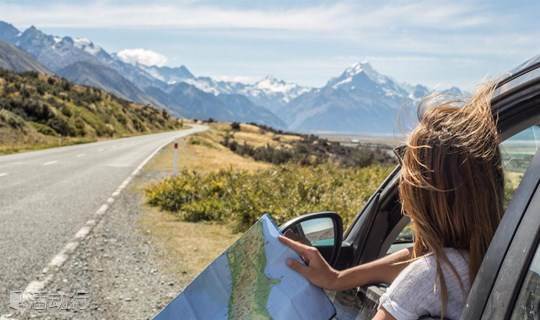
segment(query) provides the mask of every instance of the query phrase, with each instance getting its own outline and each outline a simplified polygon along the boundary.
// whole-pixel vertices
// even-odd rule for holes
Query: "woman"
[[[399,193],[403,214],[410,217],[415,237],[413,248],[405,249],[372,262],[341,271],[337,271],[328,265],[316,249],[284,237],[279,239],[300,254],[305,262],[288,261],[288,265],[319,287],[331,290],[343,290],[374,283],[387,283],[391,285],[380,300],[379,307],[374,319],[417,319],[423,317],[458,319],[463,309],[468,292],[503,213],[503,177],[500,152],[498,148],[499,138],[490,107],[493,85],[483,87],[461,108],[457,108],[453,102],[442,103],[425,111],[418,126],[410,133],[406,146],[402,149]]]

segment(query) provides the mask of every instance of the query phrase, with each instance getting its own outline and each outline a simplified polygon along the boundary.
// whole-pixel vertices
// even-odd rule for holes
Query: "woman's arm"
[[[378,310],[374,317],[373,316],[372,320],[395,320],[397,319],[393,316],[382,307],[378,309]]]
[[[411,249],[404,249],[374,261],[348,269],[342,271],[338,271],[332,268],[324,259],[316,248],[308,246],[280,235],[280,241],[295,251],[301,256],[305,263],[291,259],[287,263],[290,267],[302,275],[314,284],[322,288],[332,290],[345,290],[369,284],[382,283],[391,283],[397,275],[409,264],[405,262],[411,258]]]

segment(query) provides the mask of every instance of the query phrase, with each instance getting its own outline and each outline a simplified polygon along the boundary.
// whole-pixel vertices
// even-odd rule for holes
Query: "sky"
[[[450,1],[328,1],[260,0],[170,1],[80,1],[0,0],[0,19],[23,29],[33,25],[48,33],[88,38],[110,52],[122,52],[127,59],[172,66],[186,65],[195,75],[206,75],[229,80],[252,81],[270,75],[306,86],[322,86],[332,77],[338,76],[344,69],[360,61],[368,61],[379,71],[403,82],[424,84],[434,88],[443,88],[455,85],[470,91],[484,79],[497,76],[540,53],[540,1]]]

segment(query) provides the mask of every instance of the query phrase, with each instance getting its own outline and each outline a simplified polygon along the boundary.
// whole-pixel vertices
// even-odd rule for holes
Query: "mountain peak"
[[[392,81],[386,76],[381,74],[374,69],[369,62],[365,61],[361,61],[363,62],[358,62],[349,67],[345,69],[341,75],[336,78],[331,79],[327,84],[327,86],[331,86],[335,89],[345,86],[348,88],[353,89],[358,86],[354,83],[358,81],[363,81],[361,75],[373,82],[379,85],[383,85]]]
[[[99,54],[102,50],[102,48],[96,45],[90,40],[86,38],[82,37],[77,37],[73,39],[71,39],[74,46],[84,51],[93,55],[95,55]]]
[[[361,72],[363,70],[367,70],[374,71],[373,67],[371,65],[367,60],[363,60],[352,65],[349,69],[353,71]]]
[[[25,32],[32,33],[37,33],[41,34],[43,32],[33,25],[30,26],[30,27],[25,30]]]
[[[384,76],[383,76],[373,68],[371,64],[367,61],[362,61],[356,63],[350,67],[346,69],[345,69],[344,73],[348,76],[354,76],[363,72],[366,76],[375,81],[379,81],[383,80]]]
[[[42,37],[46,36],[44,33],[33,25],[32,25],[24,31],[22,35],[22,37],[29,37],[27,36],[34,37]]]
[[[267,74],[260,80],[256,82],[258,83],[262,83],[264,82],[276,84],[286,83],[282,80],[277,78],[273,75],[269,74]]]

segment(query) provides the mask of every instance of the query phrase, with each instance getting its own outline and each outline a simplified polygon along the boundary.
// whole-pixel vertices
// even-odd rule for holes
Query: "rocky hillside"
[[[177,119],[171,116],[165,111],[150,106],[137,104],[118,98],[102,90],[73,84],[65,79],[31,71],[18,74],[12,71],[0,70],[0,152],[12,152],[21,149],[37,148],[57,145],[59,140],[71,143],[82,141],[89,141],[101,138],[119,137],[174,129],[181,126]]]

